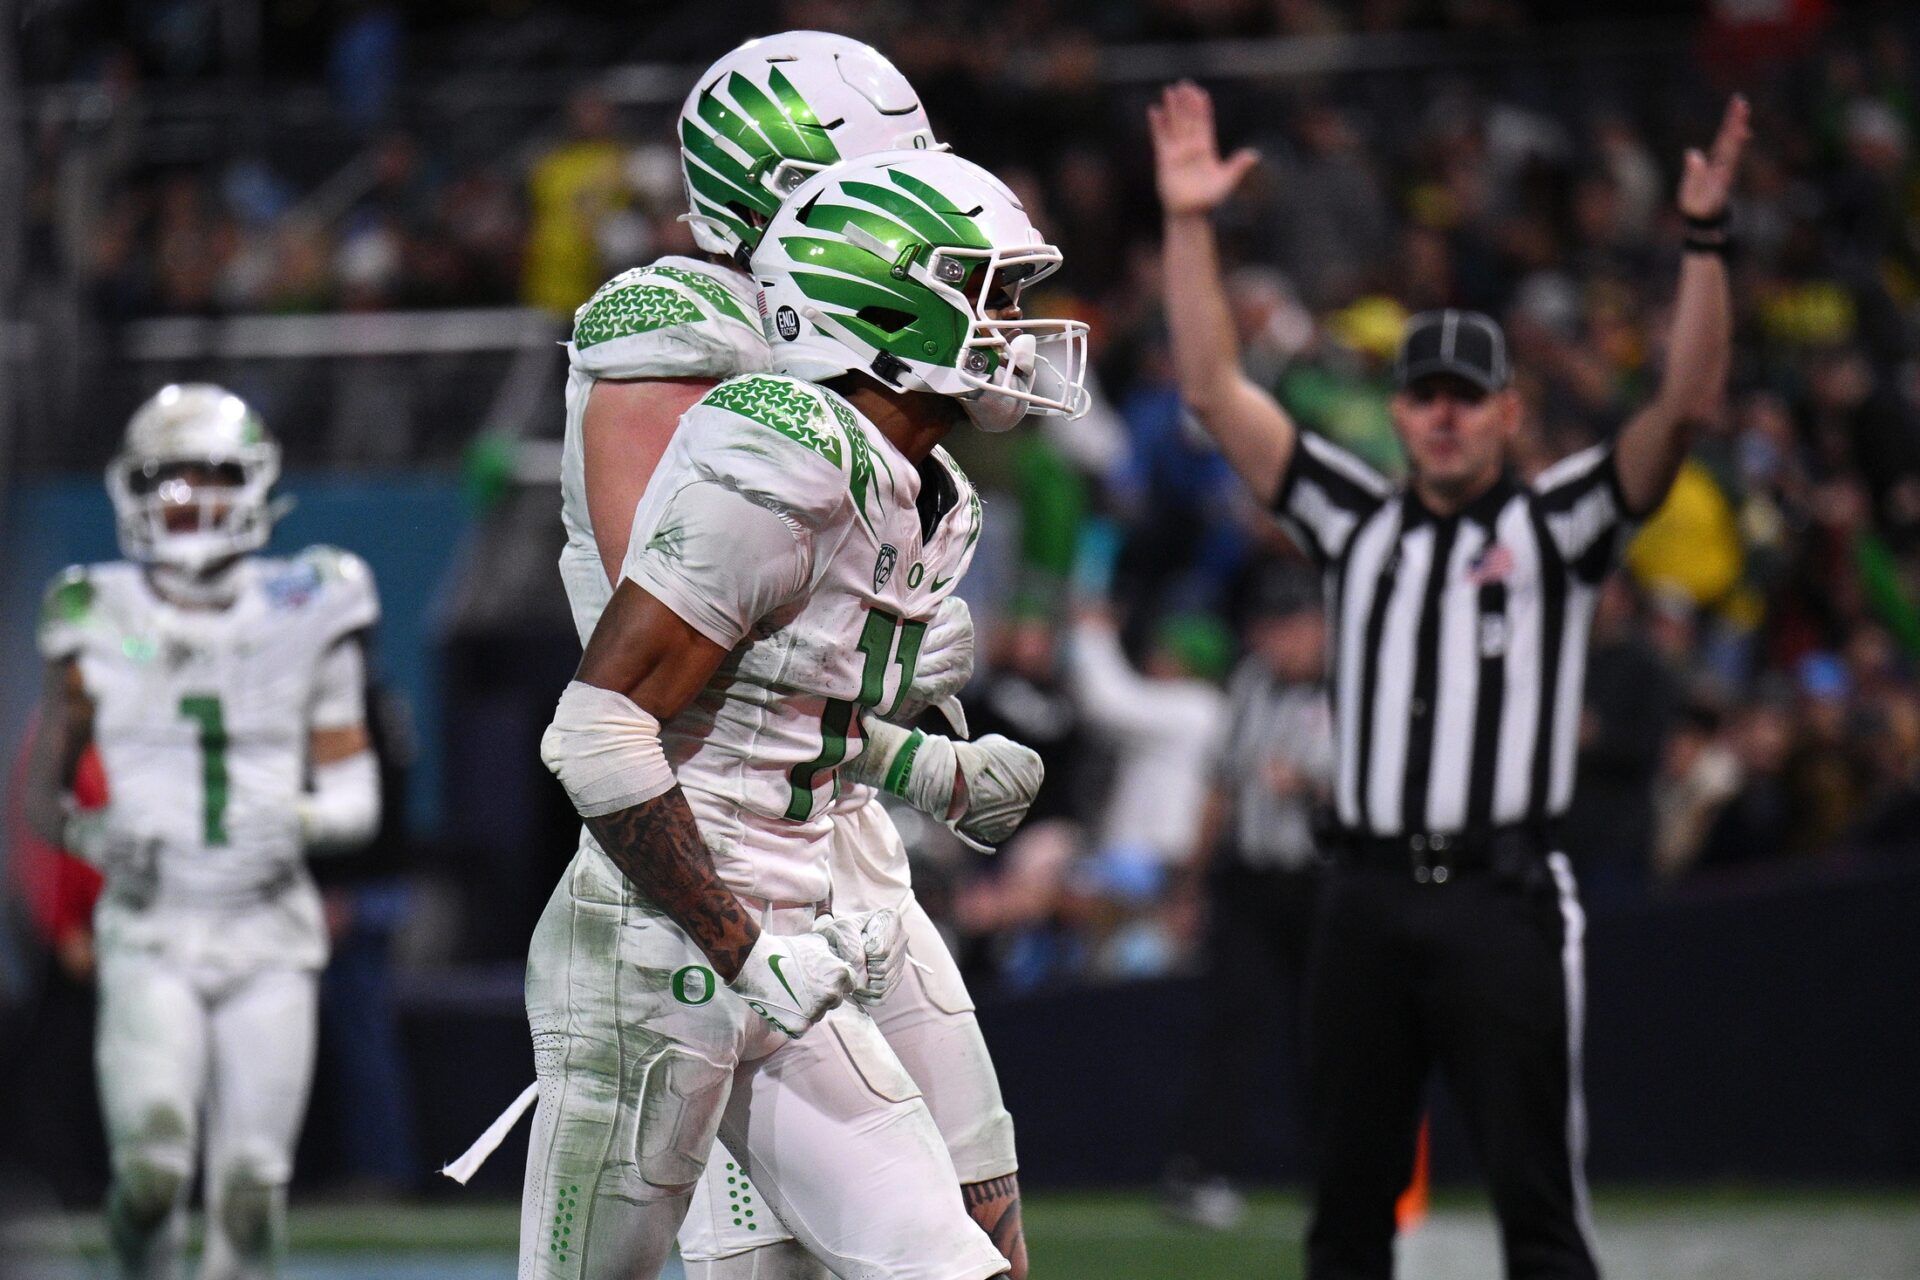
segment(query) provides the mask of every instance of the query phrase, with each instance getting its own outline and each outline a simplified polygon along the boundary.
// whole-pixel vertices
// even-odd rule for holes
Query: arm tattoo
[[[987,1234],[996,1248],[1014,1266],[1013,1275],[1024,1276],[1026,1269],[1026,1250],[1023,1232],[1021,1203],[1017,1175],[1011,1174],[981,1182],[962,1185],[962,1191],[967,1211]]]
[[[736,898],[719,879],[682,791],[676,786],[656,798],[602,817],[584,819],[592,835],[631,884],[681,926],[705,952],[724,981],[737,976],[760,931]]]

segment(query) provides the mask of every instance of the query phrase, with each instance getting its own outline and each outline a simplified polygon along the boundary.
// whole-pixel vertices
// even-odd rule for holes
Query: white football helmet
[[[193,575],[264,545],[282,508],[270,499],[270,490],[279,473],[280,452],[260,418],[241,398],[217,385],[168,384],[141,406],[129,421],[122,450],[106,468],[106,483],[116,511],[119,539],[124,555],[141,563],[164,565]]]
[[[742,259],[758,241],[762,229],[788,194],[814,172],[842,160],[891,149],[940,149],[917,94],[898,70],[873,48],[844,36],[814,31],[792,31],[749,41],[717,61],[699,79],[681,109],[678,127],[691,230],[702,251]]]
[[[1005,430],[1027,415],[1078,417],[1087,410],[1087,324],[1076,320],[994,317],[1018,305],[1024,288],[1058,270],[1063,255],[1038,232],[1013,192],[984,168],[946,152],[893,151],[846,162],[811,177],[793,193],[768,225],[751,259],[776,370],[815,382],[858,369],[888,386],[959,398],[977,426]]]

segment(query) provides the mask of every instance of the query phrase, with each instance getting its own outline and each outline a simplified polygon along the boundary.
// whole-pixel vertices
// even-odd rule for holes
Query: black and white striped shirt
[[[1336,745],[1335,814],[1342,830],[1365,834],[1456,833],[1557,818],[1570,803],[1590,623],[1599,587],[1625,542],[1632,518],[1620,489],[1612,446],[1600,445],[1566,458],[1525,487],[1507,476],[1454,516],[1438,516],[1342,449],[1302,433],[1274,505],[1286,527],[1326,573]]]

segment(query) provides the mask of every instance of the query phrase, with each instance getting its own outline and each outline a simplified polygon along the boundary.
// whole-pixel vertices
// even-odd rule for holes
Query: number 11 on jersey
[[[818,756],[791,769],[791,799],[785,817],[801,821],[812,814],[814,781],[820,773],[838,766],[846,757],[848,731],[859,709],[877,706],[883,696],[889,656],[900,670],[898,689],[892,709],[898,710],[909,690],[928,623],[903,620],[883,610],[870,610],[856,648],[865,658],[860,692],[855,700],[828,699],[822,715],[822,749]]]

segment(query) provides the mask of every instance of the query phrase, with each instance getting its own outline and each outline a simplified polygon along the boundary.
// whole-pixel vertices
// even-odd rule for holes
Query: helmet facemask
[[[1029,415],[1079,417],[1087,411],[1089,396],[1085,386],[1089,329],[1086,322],[1052,318],[1017,318],[1023,290],[1057,271],[1063,261],[1059,250],[1048,244],[985,249],[930,245],[926,273],[929,288],[969,314],[968,327],[954,373],[971,393],[960,396],[971,420],[985,431],[1005,431]]]

